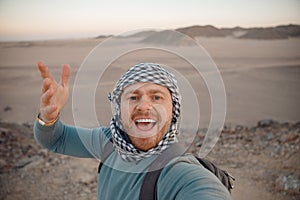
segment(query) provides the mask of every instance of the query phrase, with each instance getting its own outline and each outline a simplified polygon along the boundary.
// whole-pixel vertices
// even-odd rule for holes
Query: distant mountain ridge
[[[210,25],[206,25],[202,26],[198,25],[179,28],[175,29],[175,31],[182,33],[189,36],[193,38],[198,37],[230,37],[240,39],[251,39],[266,40],[283,39],[287,39],[293,37],[300,38],[300,25],[292,24],[287,25],[281,25],[273,27],[262,27],[244,28],[239,26],[231,28],[218,28],[214,26]],[[119,37],[138,37],[145,38],[145,41],[151,40],[159,35],[158,34],[162,37],[166,36],[170,37],[169,34],[171,34],[172,30],[164,30],[160,31],[150,30],[145,30],[147,31],[142,31],[134,33],[130,35],[124,36],[116,36]],[[112,35],[105,36],[103,35],[94,38],[97,38],[95,39],[111,37]],[[166,42],[164,41],[157,41],[160,42]],[[172,38],[167,38],[169,40]]]
[[[292,37],[300,37],[300,25],[289,24],[291,25],[282,25],[274,27],[264,27],[244,28],[240,27],[228,28],[217,28],[211,25],[201,26],[198,25],[175,29],[177,31],[187,35],[194,38],[195,37],[231,37],[245,39],[286,39]]]

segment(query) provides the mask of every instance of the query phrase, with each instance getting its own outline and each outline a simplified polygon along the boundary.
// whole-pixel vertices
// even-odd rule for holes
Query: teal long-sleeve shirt
[[[227,190],[217,178],[211,172],[206,169],[191,155],[187,155],[171,161],[163,170],[158,180],[157,187],[157,194],[158,200],[194,200],[198,199],[205,200],[230,200],[231,196]],[[58,121],[54,125],[46,127],[41,125],[37,122],[35,123],[34,130],[35,137],[39,144],[53,152],[78,157],[95,158],[101,160],[102,153],[105,145],[111,137],[111,130],[107,127],[102,127],[90,129],[70,126]],[[138,162],[132,162],[124,161],[115,150],[108,158],[102,167],[101,172],[98,176],[98,200],[138,200],[141,187],[144,177],[149,165],[156,157],[152,157]]]

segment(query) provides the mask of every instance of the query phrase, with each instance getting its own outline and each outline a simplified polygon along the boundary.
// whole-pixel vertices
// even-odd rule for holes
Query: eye
[[[153,98],[155,99],[153,100],[161,100],[163,98],[161,96],[157,95],[156,94]]]
[[[136,96],[130,96],[129,99],[133,101],[137,100],[139,98]]]

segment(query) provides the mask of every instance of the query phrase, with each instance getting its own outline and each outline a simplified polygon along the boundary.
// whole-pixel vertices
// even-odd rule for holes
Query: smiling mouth
[[[148,131],[152,129],[157,123],[155,120],[151,119],[137,119],[139,120],[135,120],[135,124],[137,128],[141,131]]]

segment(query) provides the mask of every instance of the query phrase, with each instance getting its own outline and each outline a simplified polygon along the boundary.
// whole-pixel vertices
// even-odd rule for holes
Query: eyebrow
[[[160,93],[161,94],[166,95],[166,93],[158,89],[151,89],[149,90],[145,93],[155,94]],[[123,94],[125,95],[132,94],[136,94],[140,93],[139,90],[140,89],[132,89],[134,90],[130,90]]]

